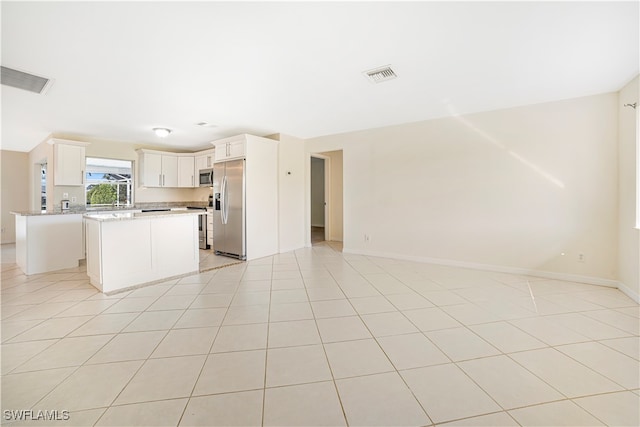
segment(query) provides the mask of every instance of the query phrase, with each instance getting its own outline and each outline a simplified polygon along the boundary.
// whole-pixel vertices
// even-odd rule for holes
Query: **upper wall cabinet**
[[[199,165],[204,164],[208,161],[209,166],[205,167],[213,167],[213,150],[209,150],[195,153],[172,153],[154,150],[138,149],[139,164],[138,174],[140,181],[140,186],[147,187],[170,188],[195,188],[199,187],[198,170],[203,169]]]
[[[65,140],[53,139],[49,141],[54,145],[53,156],[53,163],[54,185],[59,186],[83,186],[85,182],[85,147],[89,144],[87,143]]]
[[[233,159],[237,159],[245,157],[246,150],[245,149],[246,139],[245,135],[240,135],[238,136],[228,138],[213,142],[215,146],[215,162],[220,162]]]
[[[175,154],[149,150],[142,150],[138,150],[139,158],[139,176],[141,181],[140,185],[146,187],[178,187],[178,156]]]
[[[195,162],[195,170],[196,174],[203,169],[208,169],[213,167],[214,160],[214,150],[212,149],[196,153]]]
[[[195,176],[194,172],[195,168],[195,158],[192,156],[182,156],[178,158],[178,187],[185,188],[191,188],[195,187]]]

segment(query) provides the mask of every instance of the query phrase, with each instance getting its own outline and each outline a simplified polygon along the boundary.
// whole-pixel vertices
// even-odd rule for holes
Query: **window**
[[[86,157],[86,173],[85,186],[86,202],[87,206],[102,206],[106,205],[117,206],[129,206],[133,204],[133,183],[132,179],[133,161]]]
[[[40,198],[41,210],[46,212],[47,206],[47,165],[48,164],[44,163],[40,165],[41,186]]]

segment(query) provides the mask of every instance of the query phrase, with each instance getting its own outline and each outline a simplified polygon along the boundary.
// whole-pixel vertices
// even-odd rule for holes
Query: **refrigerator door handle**
[[[224,223],[226,224],[228,223],[229,213],[229,206],[228,185],[228,178],[225,174],[224,181],[225,185],[224,196]]]
[[[221,220],[222,224],[226,224],[225,211],[225,192],[226,176],[222,176],[221,186],[220,201],[221,207],[220,205],[221,211]]]
[[[224,195],[223,193],[224,201],[224,212],[223,210],[224,218],[224,224],[228,224],[229,214],[229,205],[228,184],[228,178],[226,175],[223,177],[224,183]]]

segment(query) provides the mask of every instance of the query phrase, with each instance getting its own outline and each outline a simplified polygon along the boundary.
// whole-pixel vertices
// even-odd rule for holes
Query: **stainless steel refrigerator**
[[[245,159],[228,161],[214,164],[213,179],[214,192],[213,229],[213,245],[216,254],[246,260],[246,223],[245,190]]]

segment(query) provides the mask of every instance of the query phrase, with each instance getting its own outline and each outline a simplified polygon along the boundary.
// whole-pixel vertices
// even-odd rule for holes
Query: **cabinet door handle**
[[[162,185],[165,186],[165,176],[163,173],[162,178]]]
[[[83,184],[84,184],[84,170],[81,170],[81,178],[80,183]]]
[[[159,174],[159,186],[162,186],[162,174]]]

